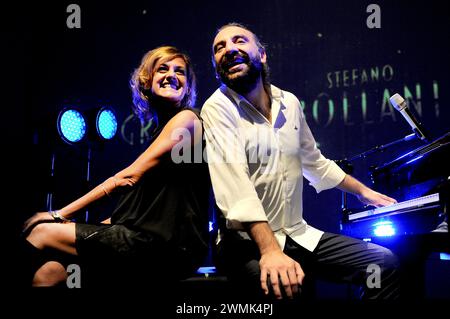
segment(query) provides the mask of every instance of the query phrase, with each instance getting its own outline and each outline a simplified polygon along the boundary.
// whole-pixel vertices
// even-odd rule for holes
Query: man
[[[325,158],[317,148],[299,102],[295,96],[274,86],[269,83],[266,51],[255,34],[240,24],[232,23],[221,27],[216,34],[213,44],[213,63],[218,78],[223,84],[204,104],[201,115],[204,120],[208,162],[217,206],[225,217],[227,227],[221,230],[219,248],[220,263],[230,278],[244,282],[248,288],[258,288],[255,292],[269,293],[270,286],[276,298],[291,297],[298,292],[304,277],[321,276],[332,280],[352,282],[365,286],[364,298],[394,298],[398,297],[397,259],[389,250],[376,245],[340,235],[323,232],[308,225],[302,217],[302,199],[303,175],[307,178],[318,192],[334,187],[355,194],[362,203],[378,207],[393,204],[395,200],[372,190],[344,172],[332,161]],[[369,289],[366,284],[369,264],[379,265],[381,272],[380,288]]]

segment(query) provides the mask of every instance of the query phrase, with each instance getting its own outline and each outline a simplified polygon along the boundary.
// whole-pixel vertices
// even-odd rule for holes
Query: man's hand
[[[374,207],[379,207],[391,205],[396,203],[398,202],[394,199],[383,194],[377,192],[369,188],[361,192],[361,194],[358,194],[357,197],[361,202],[367,205],[376,206]]]
[[[263,221],[244,224],[247,228],[250,235],[257,244],[261,254],[261,258],[259,263],[261,271],[261,275],[260,279],[262,288],[266,296],[269,292],[267,281],[269,277],[276,298],[281,300],[282,296],[280,286],[281,284],[288,298],[292,298],[294,293],[298,293],[298,285],[302,284],[303,279],[305,275],[298,262],[295,261],[285,254],[284,254],[267,222]]]
[[[269,278],[274,294],[277,299],[281,299],[282,295],[280,285],[281,284],[286,294],[289,298],[293,298],[293,294],[298,293],[298,285],[301,285],[305,275],[299,263],[295,261],[285,254],[280,250],[276,251],[268,252],[262,255],[260,260],[261,278],[261,286],[266,296],[269,292],[267,282]]]
[[[344,180],[336,187],[344,191],[354,194],[363,204],[378,207],[386,206],[391,205],[397,203],[396,200],[383,194],[377,192],[369,188],[351,176],[346,174]]]

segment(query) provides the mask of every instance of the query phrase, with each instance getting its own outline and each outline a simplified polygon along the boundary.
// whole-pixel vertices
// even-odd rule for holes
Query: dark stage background
[[[396,92],[408,98],[409,105],[433,137],[438,137],[450,130],[449,52],[450,19],[444,1],[282,1],[174,1],[165,3],[159,1],[75,2],[81,7],[81,29],[69,29],[66,25],[68,1],[18,5],[2,8],[2,50],[4,69],[3,84],[3,158],[7,160],[5,183],[12,193],[7,195],[8,209],[6,220],[16,227],[33,212],[45,209],[47,192],[54,191],[54,207],[61,207],[128,164],[146,147],[145,135],[141,138],[136,120],[131,119],[131,97],[127,82],[144,53],[158,45],[169,44],[182,48],[192,57],[198,78],[198,108],[217,87],[211,63],[211,44],[216,28],[227,22],[236,21],[246,24],[267,44],[268,58],[273,84],[293,93],[302,101],[309,124],[323,153],[331,159],[340,159],[358,154],[377,145],[388,143],[411,133],[410,128],[401,115],[391,107],[387,99]],[[101,105],[112,106],[118,113],[120,130],[115,140],[102,146],[93,146],[91,168],[91,185],[86,184],[86,149],[58,144],[48,131],[56,125],[53,116],[66,105],[86,110]],[[340,217],[340,192],[333,190],[318,194],[310,187],[305,187],[304,197],[305,217],[310,224],[327,231],[338,232]],[[369,184],[368,167],[384,162],[420,145],[420,141],[412,141],[356,163],[354,176]],[[366,24],[367,6],[373,2],[381,7],[381,29],[370,29]],[[89,220],[95,221],[108,216],[112,203],[101,208],[92,207]],[[51,153],[55,153],[55,179],[53,185],[49,181]],[[324,289],[323,296],[340,296],[341,289]]]

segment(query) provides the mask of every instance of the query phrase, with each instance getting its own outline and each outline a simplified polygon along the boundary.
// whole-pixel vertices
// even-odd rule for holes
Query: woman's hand
[[[25,221],[24,225],[23,226],[23,232],[25,232],[32,226],[41,221],[46,221],[46,220],[50,221],[54,221],[54,218],[47,212],[38,212]]]

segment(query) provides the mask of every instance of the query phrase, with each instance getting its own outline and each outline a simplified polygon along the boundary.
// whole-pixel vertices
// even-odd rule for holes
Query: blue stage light
[[[209,232],[212,232],[214,229],[214,222],[210,221],[209,222]]]
[[[199,267],[196,272],[198,273],[196,274],[206,274],[204,275],[212,274],[216,273],[216,267],[212,266],[208,266],[206,267]]]
[[[117,120],[116,116],[113,111],[109,108],[104,107],[100,109],[98,113],[97,112],[96,125],[97,131],[100,137],[106,140],[112,139],[115,135],[118,127]]]
[[[60,112],[57,121],[57,125],[58,131],[61,137],[65,142],[69,143],[76,143],[82,140],[86,134],[86,121],[82,114],[78,111],[74,109],[70,108],[66,108]]]
[[[450,260],[450,254],[448,253],[440,253],[440,260]]]
[[[380,237],[394,236],[396,234],[396,230],[392,222],[390,221],[381,221],[374,224],[373,225],[374,229],[373,232],[375,236]]]

